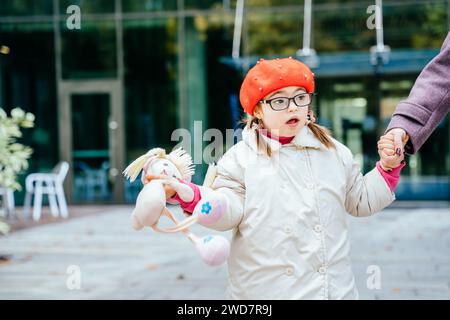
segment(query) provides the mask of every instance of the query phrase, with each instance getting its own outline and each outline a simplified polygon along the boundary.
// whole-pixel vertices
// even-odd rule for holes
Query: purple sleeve
[[[439,54],[429,62],[420,74],[413,87],[408,98],[398,104],[386,132],[394,128],[402,128],[410,135],[410,139],[404,150],[409,154],[413,154],[418,151],[450,109],[450,31],[446,38]]]

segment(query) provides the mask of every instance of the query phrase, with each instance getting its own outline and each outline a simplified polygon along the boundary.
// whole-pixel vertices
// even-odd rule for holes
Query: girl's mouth
[[[297,118],[293,118],[289,120],[285,123],[289,126],[294,127],[299,123],[299,119]]]

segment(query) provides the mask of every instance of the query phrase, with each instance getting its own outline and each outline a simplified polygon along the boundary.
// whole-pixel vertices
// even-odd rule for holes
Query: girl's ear
[[[255,109],[254,112],[254,116],[260,120],[262,119],[261,109],[261,105],[259,104],[258,104]]]

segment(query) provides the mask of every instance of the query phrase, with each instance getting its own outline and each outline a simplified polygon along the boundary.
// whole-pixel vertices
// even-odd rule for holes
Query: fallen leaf
[[[147,267],[148,270],[155,270],[159,268],[159,265],[157,264],[148,264]]]

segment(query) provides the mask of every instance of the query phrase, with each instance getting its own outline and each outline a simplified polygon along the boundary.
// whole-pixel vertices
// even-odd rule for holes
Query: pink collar
[[[263,130],[262,129],[263,134],[264,134],[268,137],[274,140],[278,141],[283,145],[290,143],[295,137],[295,136],[290,137],[278,136],[280,137],[271,134],[269,131]]]

